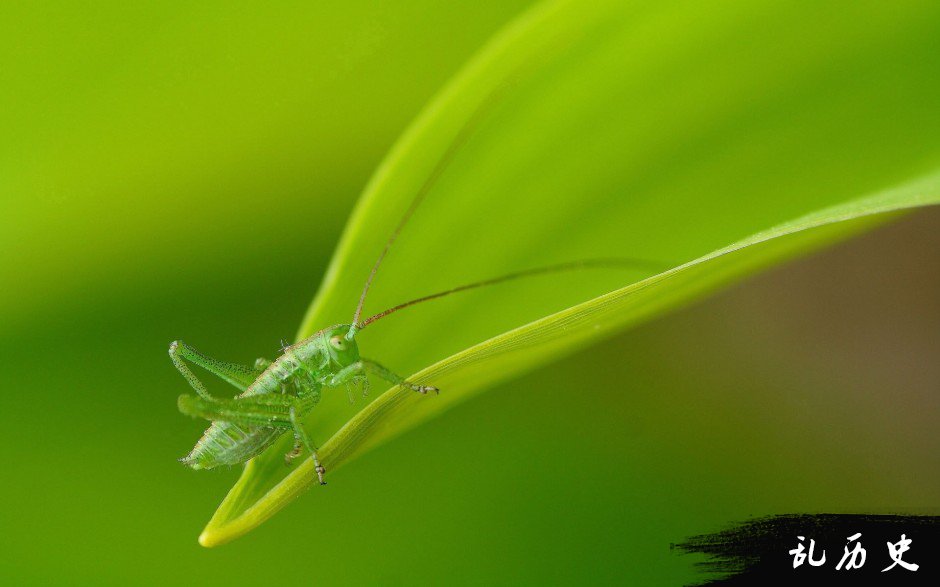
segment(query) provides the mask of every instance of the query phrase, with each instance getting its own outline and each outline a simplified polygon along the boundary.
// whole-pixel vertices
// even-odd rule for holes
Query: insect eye
[[[345,343],[342,338],[343,337],[337,336],[333,336],[330,340],[331,345],[336,349],[341,350],[345,347]]]

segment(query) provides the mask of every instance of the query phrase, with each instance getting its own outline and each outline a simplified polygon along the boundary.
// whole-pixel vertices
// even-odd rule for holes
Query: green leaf
[[[381,267],[366,303],[365,316],[427,293],[517,270],[576,259],[618,256],[656,260],[673,268],[665,272],[596,270],[534,278],[436,300],[377,322],[357,336],[363,355],[442,389],[440,396],[424,397],[398,388],[351,405],[342,389],[327,394],[307,423],[332,482],[325,491],[342,490],[342,464],[480,391],[694,299],[745,274],[852,234],[886,218],[885,213],[940,203],[940,111],[934,104],[940,81],[929,56],[940,50],[940,8],[929,3],[780,6],[747,2],[723,4],[543,3],[512,23],[465,67],[407,130],[372,179],[350,221],[298,337],[335,323],[348,323],[369,269],[410,202],[431,178],[426,196]],[[282,462],[291,440],[287,439],[249,463],[199,539],[206,547],[224,543],[259,525],[314,484],[310,460],[288,469]],[[591,390],[591,373],[584,373],[584,389],[572,389],[572,402]],[[389,475],[407,471],[407,463],[389,463]]]

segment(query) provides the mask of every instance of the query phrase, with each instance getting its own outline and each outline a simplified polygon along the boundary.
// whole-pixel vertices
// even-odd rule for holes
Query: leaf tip
[[[224,541],[219,539],[219,535],[206,528],[198,537],[198,541],[201,546],[207,548],[212,548],[219,545]]]
[[[245,532],[232,531],[232,528],[228,527],[224,524],[220,527],[210,522],[198,537],[198,542],[202,547],[209,548],[213,548],[224,544],[243,534]]]

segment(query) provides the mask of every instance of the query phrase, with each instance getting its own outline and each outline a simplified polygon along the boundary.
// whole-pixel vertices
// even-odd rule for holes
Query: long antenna
[[[364,320],[353,324],[354,329],[361,330],[370,324],[404,308],[459,292],[497,284],[517,279],[551,273],[583,269],[598,268],[639,268],[660,271],[667,268],[666,264],[642,259],[626,258],[603,258],[601,259],[590,259],[556,264],[528,269],[460,286],[411,300],[387,309]]]
[[[352,327],[348,336],[352,336],[357,327],[368,291],[379,268],[391,247],[405,226],[453,158],[458,149],[464,144],[478,125],[483,116],[510,84],[507,82],[495,91],[487,96],[477,107],[461,128],[415,196],[386,243],[384,248],[374,264],[362,290],[352,321]]]

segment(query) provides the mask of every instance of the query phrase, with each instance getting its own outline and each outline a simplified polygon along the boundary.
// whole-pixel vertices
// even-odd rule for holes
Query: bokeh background
[[[205,3],[2,3],[0,20],[0,358],[6,378],[0,434],[6,456],[0,477],[0,581],[6,584],[217,584],[234,581],[362,584],[599,583],[628,580],[672,585],[691,578],[691,558],[670,552],[669,543],[758,514],[810,511],[936,511],[940,498],[940,436],[936,432],[940,383],[940,212],[922,211],[853,241],[759,276],[733,289],[490,391],[337,471],[326,491],[312,491],[242,540],[211,551],[197,546],[196,537],[239,471],[194,472],[177,464],[205,426],[177,413],[174,398],[188,389],[165,355],[168,342],[181,337],[218,357],[247,362],[293,336],[358,194],[396,137],[440,86],[497,30],[530,3],[506,0],[498,3],[349,2],[336,9],[284,2],[255,7]]]

